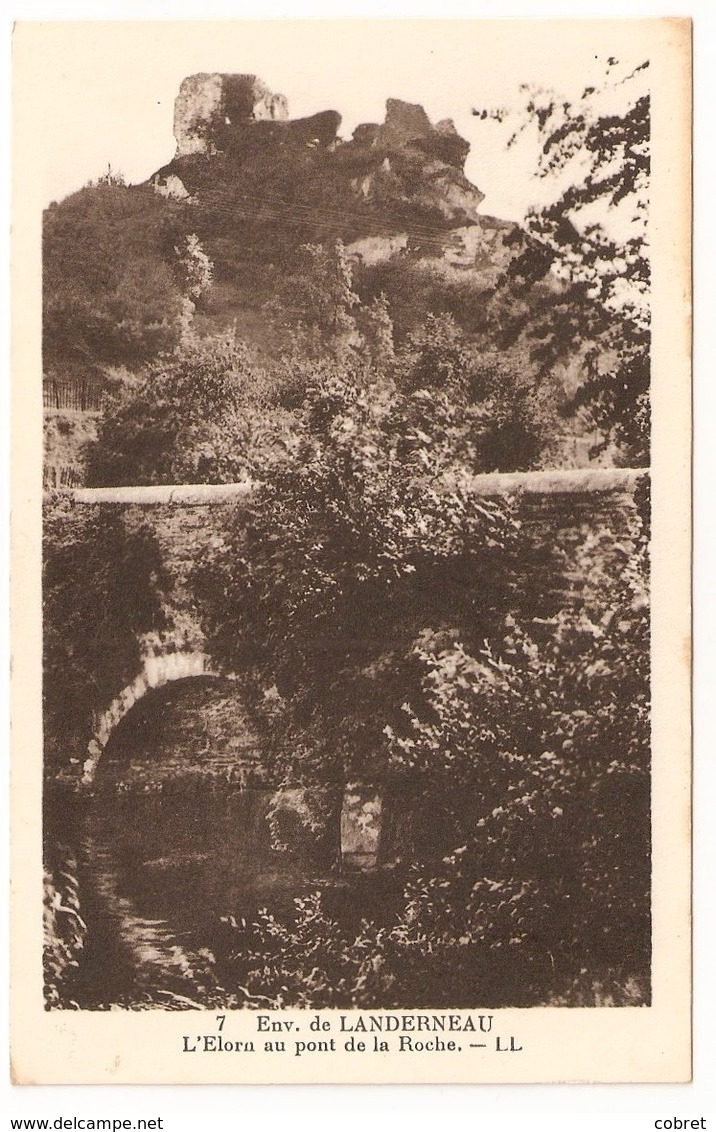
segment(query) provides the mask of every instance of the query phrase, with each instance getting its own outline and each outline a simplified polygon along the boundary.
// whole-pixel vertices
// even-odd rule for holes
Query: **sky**
[[[536,83],[573,99],[588,84],[598,85],[604,77],[607,57],[616,55],[624,66],[636,66],[644,59],[643,37],[631,23],[592,23],[588,37],[577,22],[555,24],[482,21],[293,21],[276,19],[257,22],[45,22],[32,56],[40,82],[33,112],[42,144],[44,204],[59,199],[106,172],[109,164],[131,183],[144,180],[174,155],[173,101],[184,76],[201,71],[255,73],[288,99],[291,118],[327,109],[339,110],[343,118],[341,135],[348,137],[359,122],[382,121],[387,97],[422,103],[433,122],[449,116],[471,145],[465,173],[485,194],[481,212],[517,220],[546,190],[532,175],[536,153],[530,143],[505,151],[510,126],[475,118],[472,108],[515,107],[520,103],[519,84]]]

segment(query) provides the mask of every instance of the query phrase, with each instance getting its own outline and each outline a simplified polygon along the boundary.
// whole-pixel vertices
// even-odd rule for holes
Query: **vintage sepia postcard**
[[[668,1082],[690,1079],[690,24],[687,20],[373,21],[20,22],[14,32],[12,696],[12,1069],[15,1083]]]

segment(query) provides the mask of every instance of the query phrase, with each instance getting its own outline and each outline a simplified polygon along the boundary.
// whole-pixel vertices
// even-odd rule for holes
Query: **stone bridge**
[[[601,514],[616,514],[625,504],[633,506],[634,489],[649,474],[647,469],[617,469],[587,468],[487,474],[473,477],[473,489],[482,496],[518,495],[529,524],[538,530],[537,542],[549,541],[550,531],[556,525],[582,524]],[[91,785],[105,747],[115,727],[144,695],[172,681],[210,675],[232,675],[218,672],[203,647],[195,645],[178,646],[173,638],[153,633],[140,638],[141,670],[121,689],[106,708],[95,715],[92,732],[84,757],[82,784]],[[62,493],[78,505],[115,505],[131,510],[151,508],[162,521],[170,542],[201,540],[201,507],[231,505],[250,498],[253,485],[249,482],[221,485],[138,486],[72,489]],[[343,860],[347,867],[362,870],[375,867],[379,854],[382,800],[375,790],[362,783],[347,784],[342,808],[340,837]]]

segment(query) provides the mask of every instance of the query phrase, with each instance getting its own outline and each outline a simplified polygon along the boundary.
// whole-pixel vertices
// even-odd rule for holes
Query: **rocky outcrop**
[[[409,146],[423,151],[429,157],[461,170],[469,151],[469,143],[459,136],[451,119],[446,119],[433,126],[422,106],[395,99],[387,99],[385,122],[375,130],[371,144],[381,147],[397,149]],[[361,126],[354,134],[355,140],[369,137],[370,126]]]
[[[190,199],[190,196],[182,182],[176,175],[169,174],[163,181],[156,177],[153,183],[156,191],[167,199],[171,199],[180,201]]]
[[[392,98],[387,100],[384,122],[358,124],[351,138],[339,137],[341,117],[334,109],[291,120],[285,96],[273,93],[256,75],[194,74],[182,82],[175,108],[176,157],[150,180],[155,190],[173,201],[187,201],[196,216],[192,223],[201,233],[207,255],[230,283],[251,265],[252,283],[260,290],[263,266],[284,262],[294,246],[341,240],[369,271],[400,255],[420,264],[436,260],[452,277],[478,270],[486,286],[492,286],[517,252],[508,243],[515,225],[500,225],[479,213],[484,195],[463,172],[470,144],[459,135],[452,120],[431,121],[423,106]],[[234,255],[229,245],[237,240],[243,255]],[[232,222],[230,237],[226,228],[230,215]]]
[[[300,144],[319,146],[328,146],[335,142],[341,122],[341,116],[335,111],[329,110],[320,112],[306,118],[292,120],[286,123],[286,132],[292,140]]]
[[[174,132],[177,143],[177,157],[200,153],[211,153],[216,151],[214,135],[223,127],[236,124],[270,120],[284,120],[288,118],[288,107],[285,95],[272,93],[264,83],[254,75],[236,74],[200,73],[184,78],[175,102],[174,115]]]
[[[451,119],[445,119],[433,125],[422,106],[395,99],[388,99],[386,105],[386,118],[383,124],[364,123],[357,126],[353,133],[353,143],[360,147],[396,150],[411,148],[421,151],[429,157],[462,171],[469,151],[469,143],[459,135]]]
[[[375,157],[368,172],[354,182],[355,189],[367,200],[381,195],[381,188],[401,180],[403,196],[410,192],[422,206],[439,215],[452,227],[455,223],[474,222],[484,194],[465,177],[463,170],[470,144],[458,134],[451,119],[445,119],[433,125],[422,106],[395,99],[387,99],[385,121],[381,124],[367,123],[356,126],[350,146],[357,152],[375,153]]]
[[[358,146],[365,147],[373,146],[376,142],[381,128],[379,124],[375,123],[364,123],[358,125],[355,129],[352,136],[353,140]]]
[[[405,232],[389,236],[375,235],[366,236],[346,245],[346,252],[351,257],[360,259],[363,264],[371,266],[376,264],[385,262],[398,253],[406,248],[408,243],[408,236]]]
[[[341,119],[336,111],[325,111],[303,119],[289,120],[287,99],[281,94],[274,94],[256,75],[201,73],[184,78],[175,102],[174,131],[177,143],[176,159],[198,154],[212,154],[235,148],[236,139],[245,132],[245,127],[260,123],[280,123],[285,129],[270,131],[262,136],[287,138],[302,145],[329,146],[336,141]],[[422,106],[395,99],[387,99],[385,121],[381,124],[369,123],[356,126],[351,144],[359,149],[399,150],[409,148],[423,152],[429,160],[462,171],[470,144],[459,136],[452,121],[447,118],[433,126]]]
[[[385,121],[379,128],[376,139],[376,144],[388,147],[398,147],[420,138],[429,136],[433,128],[427,115],[422,106],[395,99],[388,99],[386,103],[386,116]]]

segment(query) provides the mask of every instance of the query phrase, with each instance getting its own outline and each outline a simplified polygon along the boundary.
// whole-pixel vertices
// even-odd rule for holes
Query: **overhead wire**
[[[234,195],[222,190],[211,190],[197,195],[191,203],[219,215],[260,224],[274,222],[297,228],[317,228],[336,236],[345,235],[346,227],[352,225],[365,231],[355,239],[370,237],[394,238],[403,235],[419,244],[441,250],[458,244],[456,230],[434,225],[410,223],[404,225],[399,217],[391,221],[350,209],[340,210],[323,206],[309,205],[299,201],[289,201],[269,194],[255,195],[244,192]],[[476,220],[460,227],[468,227],[479,224]]]
[[[364,212],[360,212],[347,208],[330,208],[324,205],[319,206],[306,204],[300,201],[291,201],[271,194],[262,192],[261,196],[255,196],[245,191],[239,194],[240,199],[260,204],[266,201],[282,208],[291,208],[307,215],[319,212],[323,214],[327,220],[333,219],[342,222],[346,219],[364,223],[366,221],[385,225],[385,222]],[[412,233],[429,237],[439,233],[449,235],[452,230],[443,226],[434,224],[419,224],[413,221],[409,226]],[[214,190],[214,195],[227,197],[230,195],[223,190]]]

